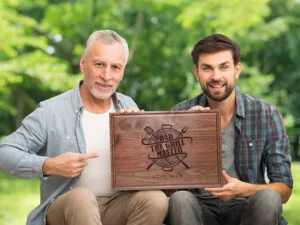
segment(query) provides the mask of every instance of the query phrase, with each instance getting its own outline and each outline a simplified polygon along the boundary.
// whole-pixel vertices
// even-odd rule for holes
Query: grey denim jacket
[[[86,152],[83,130],[80,122],[80,118],[84,107],[79,92],[79,87],[83,81],[81,81],[77,87],[62,94],[47,100],[40,103],[35,110],[22,121],[22,125],[14,132],[5,138],[0,145],[0,170],[15,176],[28,179],[41,179],[40,190],[41,203],[29,214],[26,225],[39,225],[46,224],[46,215],[47,209],[52,202],[60,195],[75,187],[78,178],[64,178],[56,176],[43,176],[42,170],[42,166],[47,157],[54,157],[66,152],[77,152],[82,153]],[[136,103],[129,97],[119,93],[115,93],[112,97],[117,112],[122,108],[137,107]]]

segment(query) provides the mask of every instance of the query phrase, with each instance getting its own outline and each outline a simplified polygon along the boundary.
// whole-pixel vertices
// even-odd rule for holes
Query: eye
[[[120,66],[116,65],[112,65],[112,69],[115,71],[117,71],[121,70]]]
[[[94,64],[98,67],[101,67],[105,64],[101,62],[97,62]]]
[[[202,71],[210,71],[212,69],[210,67],[204,66],[200,68]]]
[[[222,70],[226,70],[229,69],[229,65],[225,64],[227,65],[221,65],[220,69]]]

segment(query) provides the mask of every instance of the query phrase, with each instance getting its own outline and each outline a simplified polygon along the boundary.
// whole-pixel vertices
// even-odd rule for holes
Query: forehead
[[[199,65],[204,65],[202,64],[211,65],[217,65],[222,64],[228,62],[233,64],[234,63],[232,51],[230,50],[223,50],[225,51],[221,51],[214,53],[203,53],[199,55],[198,64]]]
[[[95,40],[90,46],[88,50],[86,55],[88,59],[105,61],[106,62],[114,63],[125,64],[125,51],[121,43],[118,42],[114,42],[110,44],[104,43],[99,40]]]

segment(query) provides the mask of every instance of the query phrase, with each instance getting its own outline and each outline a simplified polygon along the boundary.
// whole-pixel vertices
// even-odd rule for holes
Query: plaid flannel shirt
[[[289,146],[289,140],[285,130],[281,115],[275,106],[262,100],[242,93],[238,87],[235,87],[236,96],[235,123],[236,130],[235,141],[235,164],[240,180],[250,183],[257,184],[264,184],[267,182],[265,178],[265,171],[267,171],[267,175],[269,182],[281,182],[292,188],[293,186],[293,182],[290,168],[291,166],[291,158]],[[208,105],[206,97],[203,93],[198,96],[175,105],[172,110],[186,110],[196,105],[207,107]]]

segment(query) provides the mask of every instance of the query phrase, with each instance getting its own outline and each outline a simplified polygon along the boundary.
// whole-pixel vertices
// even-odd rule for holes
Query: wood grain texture
[[[127,113],[110,113],[111,164],[112,166],[112,186],[114,190],[135,190],[158,189],[173,189],[190,188],[213,187],[221,186],[222,180],[221,175],[222,165],[220,133],[220,118],[218,110],[211,110],[202,112],[179,111],[165,112],[149,112]]]

